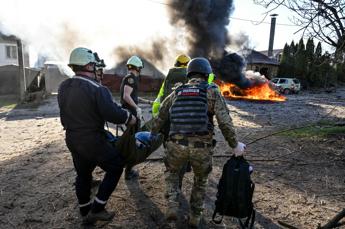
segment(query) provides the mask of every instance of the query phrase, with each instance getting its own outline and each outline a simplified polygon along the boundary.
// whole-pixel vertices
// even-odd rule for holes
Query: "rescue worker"
[[[138,131],[140,127],[140,119],[142,119],[142,111],[138,104],[139,100],[138,97],[138,84],[140,73],[143,67],[143,63],[141,59],[137,56],[133,56],[128,59],[127,64],[128,73],[123,79],[121,83],[120,92],[120,100],[123,108],[128,109],[138,119],[136,131]],[[131,165],[127,165],[125,172],[125,179],[128,180],[138,177],[139,175],[138,171],[134,170]]]
[[[135,125],[136,121],[136,117],[127,110],[123,109],[112,100],[112,96],[107,88],[97,83],[95,73],[96,62],[94,53],[90,49],[80,47],[73,50],[70,55],[69,65],[75,73],[73,77],[68,79],[61,83],[58,93],[58,102],[60,110],[60,116],[61,122],[66,132],[66,144],[72,155],[74,165],[77,175],[75,184],[76,194],[79,204],[80,213],[85,223],[92,223],[98,220],[110,221],[114,216],[114,212],[108,212],[105,208],[108,199],[116,187],[122,173],[124,165],[124,159],[120,152],[118,151],[107,141],[104,128],[105,120],[117,124]],[[106,172],[93,201],[90,198],[90,193],[92,177],[92,173],[97,165]]]
[[[97,53],[94,53],[96,62],[96,72],[95,70],[96,80],[97,82],[101,83],[101,82],[103,78],[103,68],[107,67],[106,66],[103,59],[100,59]]]
[[[152,110],[152,117],[157,117],[161,103],[176,87],[186,83],[187,81],[187,65],[191,59],[188,55],[182,54],[176,57],[175,60],[174,67],[169,70],[167,75],[160,89],[157,97],[153,103]],[[191,168],[190,163],[186,163],[181,169],[179,176],[179,186],[181,190],[183,178],[185,172],[190,172]],[[164,128],[162,128],[164,131],[163,136],[164,134],[164,140],[163,145],[166,150],[166,145],[165,143],[168,137],[169,127],[169,120],[164,124]]]
[[[187,73],[186,69],[188,64],[190,60],[190,57],[184,54],[183,54],[176,56],[174,67],[170,69],[169,70],[167,75],[160,89],[157,97],[153,103],[152,110],[152,114],[155,118],[158,114],[159,108],[161,103],[173,90],[176,84],[183,84],[187,82]]]
[[[164,100],[162,104],[157,117],[153,122],[152,133],[157,133],[162,127],[167,118],[170,117],[170,125],[169,138],[167,144],[167,153],[165,157],[166,173],[166,197],[168,201],[168,207],[166,213],[167,220],[176,220],[179,204],[178,199],[181,192],[178,186],[179,180],[178,174],[182,166],[189,160],[191,164],[194,172],[194,181],[190,201],[191,210],[189,216],[189,225],[192,227],[198,227],[202,216],[204,199],[208,176],[212,169],[213,128],[214,130],[213,116],[216,116],[219,127],[230,147],[233,148],[236,155],[242,155],[246,145],[237,141],[235,132],[229,112],[225,101],[217,87],[214,83],[208,83],[208,78],[212,71],[209,61],[204,58],[199,57],[191,60],[188,65],[187,70],[187,76],[189,80],[186,84],[179,87]]]

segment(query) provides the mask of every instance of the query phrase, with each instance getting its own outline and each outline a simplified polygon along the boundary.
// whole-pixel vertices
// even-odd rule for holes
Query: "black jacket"
[[[112,96],[109,90],[95,81],[89,78],[81,76],[75,76],[62,82],[59,88],[58,95],[58,101],[60,112],[61,123],[67,132],[96,132],[105,130],[104,129],[105,120],[116,124],[123,124],[127,122],[129,118],[129,112],[119,106],[113,101]]]

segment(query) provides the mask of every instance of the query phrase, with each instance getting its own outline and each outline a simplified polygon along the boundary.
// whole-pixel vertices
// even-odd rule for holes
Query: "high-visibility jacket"
[[[154,117],[158,115],[160,105],[163,100],[173,91],[176,84],[179,83],[183,84],[187,82],[187,72],[185,67],[175,67],[170,69],[160,89],[156,99],[155,100],[152,107],[152,114]]]

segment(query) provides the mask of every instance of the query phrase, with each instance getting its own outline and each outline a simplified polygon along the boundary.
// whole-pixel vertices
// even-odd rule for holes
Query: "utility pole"
[[[273,14],[269,15],[271,16],[271,24],[270,31],[269,42],[268,53],[268,57],[272,57],[273,55],[273,48],[275,32],[276,18],[279,15],[277,14]]]
[[[21,40],[19,39],[17,39],[17,43],[18,61],[19,76],[20,88],[20,99],[22,102],[25,98],[25,93],[27,88],[26,81],[25,71],[24,60],[23,45]]]

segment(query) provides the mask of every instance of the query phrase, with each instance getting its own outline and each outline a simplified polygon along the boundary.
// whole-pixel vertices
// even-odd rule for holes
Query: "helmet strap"
[[[84,71],[86,72],[93,73],[94,77],[93,77],[97,82],[96,69],[96,64],[95,63],[88,63],[90,64],[88,64],[84,67]],[[89,70],[88,66],[91,66],[91,64],[92,64],[92,67],[93,67],[92,70]]]
[[[139,68],[132,66],[129,68],[128,67],[128,71],[135,75],[135,76],[139,77],[140,76],[140,72],[141,72],[140,68]]]

